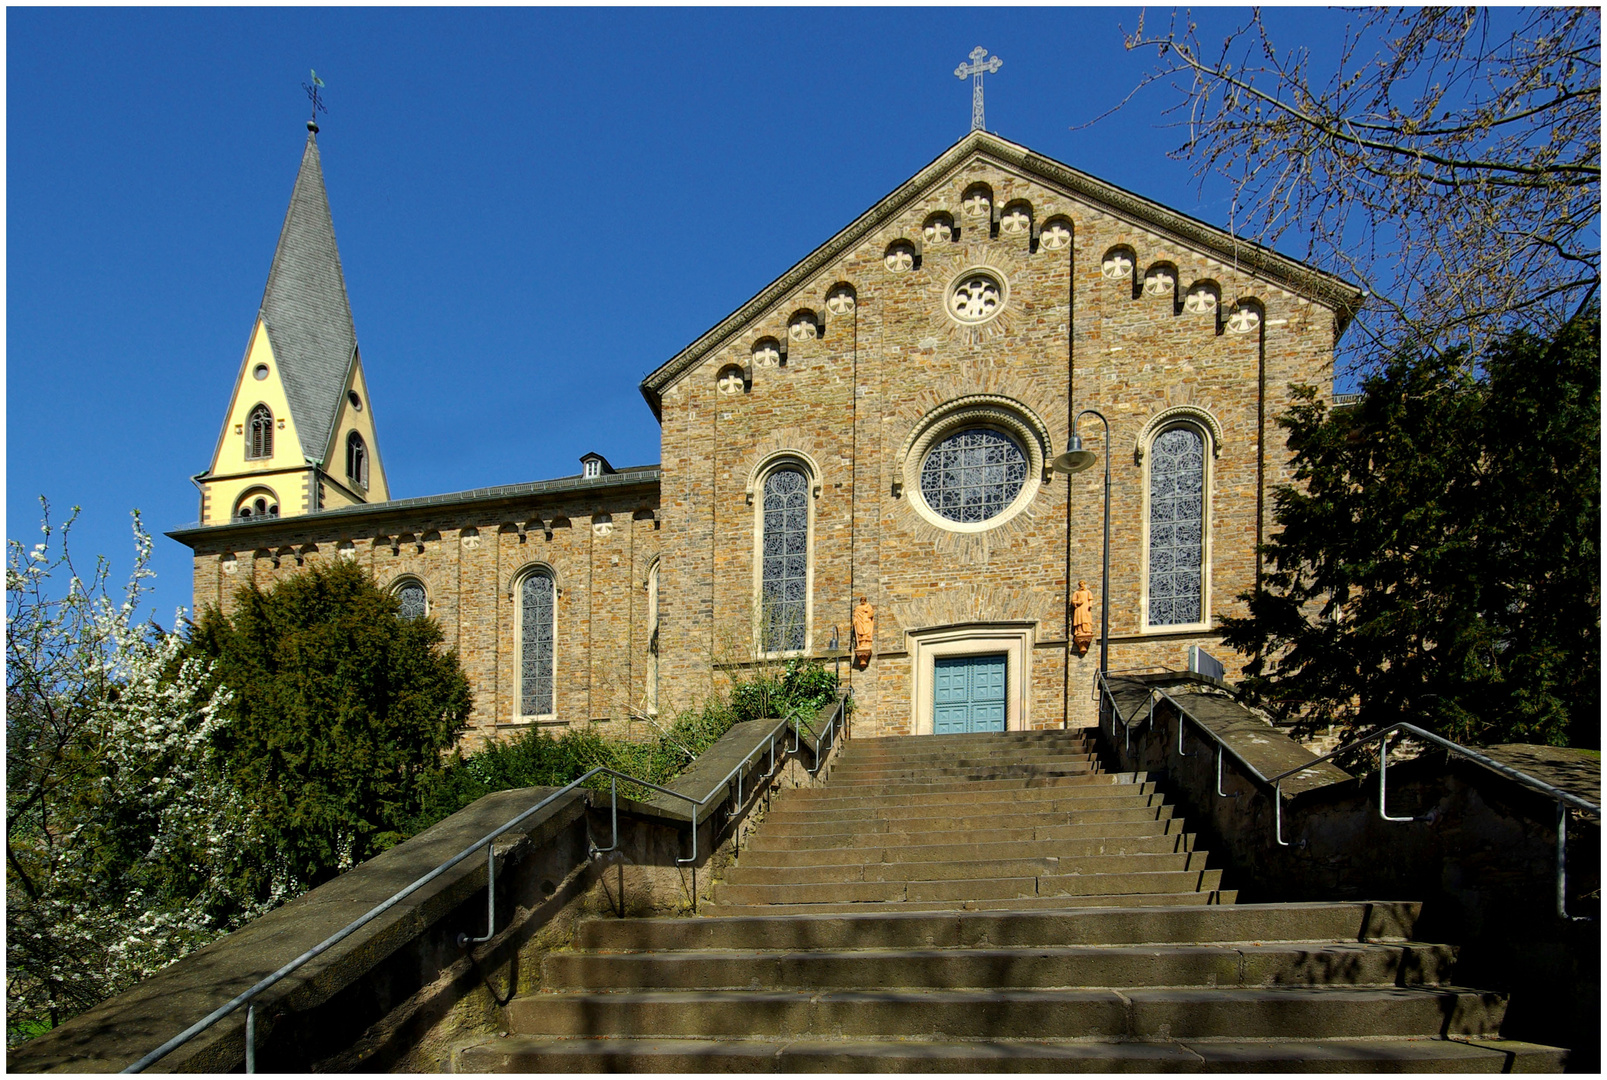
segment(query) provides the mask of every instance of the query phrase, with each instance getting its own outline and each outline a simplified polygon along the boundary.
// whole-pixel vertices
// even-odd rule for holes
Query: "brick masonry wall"
[[[658,553],[657,486],[643,484],[639,490],[568,495],[488,510],[471,504],[430,507],[430,513],[399,517],[388,511],[381,526],[307,516],[229,533],[242,542],[239,550],[225,550],[221,543],[199,545],[194,561],[196,607],[217,604],[232,613],[237,588],[250,583],[266,589],[308,566],[336,558],[354,558],[369,569],[383,589],[413,577],[425,585],[431,615],[441,625],[447,647],[456,649],[474,695],[473,716],[463,741],[469,748],[529,724],[519,713],[519,677],[515,631],[515,588],[522,575],[539,566],[549,570],[558,584],[554,721],[561,725],[592,720],[618,722],[617,731],[628,736],[644,734],[628,717],[645,702],[648,658],[645,622],[647,569]]]
[[[1256,542],[1270,519],[1270,488],[1290,478],[1274,419],[1288,407],[1292,382],[1331,389],[1334,312],[1050,184],[982,157],[953,168],[887,222],[762,312],[663,390],[661,482],[651,495],[564,495],[518,507],[431,506],[431,514],[386,521],[381,535],[344,536],[311,516],[254,531],[251,550],[197,552],[195,601],[225,604],[238,583],[271,584],[303,562],[334,557],[344,541],[386,587],[405,574],[419,577],[476,690],[472,744],[518,723],[514,580],[533,564],[550,566],[559,584],[557,721],[624,720],[647,705],[649,668],[646,582],[655,557],[659,562],[660,713],[699,703],[755,655],[761,464],[784,451],[812,464],[809,649],[822,656],[835,626],[845,652],[854,602],[864,595],[878,608],[875,654],[866,670],[843,669],[855,687],[859,735],[909,733],[914,692],[910,632],[963,624],[1031,626],[1025,712],[1032,727],[1091,724],[1099,629],[1104,431],[1092,417],[1080,425],[1085,445],[1101,454],[1095,468],[1071,477],[1037,474],[1035,495],[1014,517],[979,531],[954,531],[917,509],[908,486],[920,462],[910,443],[949,403],[974,394],[1009,400],[1027,428],[1041,430],[1043,462],[1068,449],[1071,406],[1099,409],[1110,422],[1111,668],[1184,667],[1189,644],[1205,646],[1236,676],[1244,660],[1223,651],[1214,624],[1256,580]],[[1207,453],[1207,622],[1190,627],[1146,627],[1146,429],[1181,407],[1221,433]],[[982,325],[964,325],[947,314],[948,289],[960,273],[985,266],[1008,284],[1002,313]],[[1080,579],[1095,593],[1095,643],[1081,656],[1066,650],[1068,596]],[[1252,333],[1231,332],[1226,315],[1237,301],[1254,302],[1262,316]],[[1183,300],[1196,282],[1214,285],[1221,302],[1214,312],[1186,311]],[[957,230],[952,239],[922,233],[932,214],[949,214]],[[914,248],[914,266],[892,269],[885,256],[896,241]],[[1019,205],[1031,215],[1031,231],[1012,233],[1000,216]],[[1102,271],[1108,253],[1121,249],[1132,267],[1119,281]],[[1071,230],[1069,245],[1043,244],[1040,232],[1056,220]],[[967,213],[967,193],[981,183],[992,196],[982,215]],[[1143,288],[1148,270],[1165,269],[1175,280],[1157,294]],[[814,336],[788,334],[801,312],[819,328]],[[828,302],[845,285],[854,303]]]
[[[1185,666],[1188,645],[1203,645],[1237,673],[1243,658],[1225,655],[1212,625],[1150,629],[1144,625],[1146,466],[1137,453],[1141,432],[1164,411],[1183,405],[1207,413],[1222,430],[1208,463],[1207,610],[1211,620],[1242,608],[1236,597],[1255,582],[1257,531],[1265,526],[1270,487],[1289,478],[1273,419],[1287,407],[1291,382],[1331,387],[1333,312],[1027,177],[984,161],[958,168],[858,246],[819,272],[684,374],[663,396],[664,582],[664,680],[671,694],[690,699],[706,691],[718,642],[747,644],[756,594],[755,513],[746,489],[750,472],[775,449],[794,449],[819,467],[820,496],[813,500],[811,644],[821,653],[836,623],[844,641],[855,598],[866,595],[878,609],[876,655],[867,670],[854,673],[860,735],[908,732],[913,675],[905,632],[966,621],[1027,621],[1035,624],[1029,711],[1032,726],[1091,723],[1098,641],[1082,656],[1066,656],[1066,603],[1077,580],[1087,580],[1099,606],[1104,435],[1096,419],[1086,419],[1080,433],[1102,461],[1083,475],[1045,479],[1026,510],[992,530],[964,535],[934,524],[893,491],[906,478],[903,451],[913,430],[944,403],[969,394],[993,394],[1018,402],[1048,429],[1047,458],[1068,448],[1068,383],[1076,408],[1098,408],[1111,422],[1111,667]],[[974,265],[992,268],[1009,282],[1005,311],[981,327],[964,327],[945,312],[946,286]],[[1056,216],[1069,220],[1074,242],[1058,251],[997,227],[1001,207],[1026,201],[1036,230]],[[1226,330],[1227,312],[1239,300],[1254,301],[1263,317],[1250,334]],[[1207,280],[1222,300],[1216,312],[1196,314],[1182,308],[1189,287]],[[953,242],[928,242],[921,225],[937,212],[950,213],[959,231]],[[1105,253],[1120,246],[1134,256],[1131,277],[1116,282],[1101,273]],[[813,311],[823,325],[818,340],[789,340],[788,325],[799,310]],[[889,244],[903,240],[920,254],[914,268],[896,273],[884,261]],[[967,217],[964,193],[979,182],[993,190],[988,217]],[[1169,266],[1176,281],[1164,296],[1144,293],[1145,272],[1156,265]],[[753,347],[767,337],[785,346],[781,366],[755,365]],[[834,315],[825,300],[841,282],[854,288],[855,307]],[[722,393],[719,373],[733,365],[748,373],[739,393]]]

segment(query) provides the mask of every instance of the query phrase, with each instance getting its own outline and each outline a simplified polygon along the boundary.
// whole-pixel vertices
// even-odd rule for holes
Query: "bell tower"
[[[201,492],[201,525],[299,515],[342,506],[386,501],[389,497],[321,168],[316,123],[310,121],[303,156],[262,299],[235,382],[211,465],[194,479]]]

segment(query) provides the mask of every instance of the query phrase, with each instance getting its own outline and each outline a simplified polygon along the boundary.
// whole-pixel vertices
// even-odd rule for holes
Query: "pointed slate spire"
[[[321,168],[315,130],[310,123],[304,154],[273,261],[260,311],[307,460],[323,461],[357,344]]]

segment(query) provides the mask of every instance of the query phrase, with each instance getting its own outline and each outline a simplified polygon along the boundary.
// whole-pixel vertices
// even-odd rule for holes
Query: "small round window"
[[[260,381],[265,380],[268,376],[269,370],[266,364],[257,364],[253,370],[253,375],[256,380]]]
[[[363,406],[360,396],[354,391],[348,391],[347,397],[352,408],[356,411],[361,411]]]
[[[947,303],[949,314],[960,323],[971,325],[984,323],[995,317],[1003,308],[1006,296],[1004,281],[993,273],[985,270],[970,270],[955,278],[949,287]]]
[[[990,428],[970,428],[953,433],[932,446],[921,466],[920,477],[921,496],[932,511],[945,519],[964,524],[981,524],[1001,515],[1017,498],[1028,477],[1028,460],[1021,446],[1010,436]]]

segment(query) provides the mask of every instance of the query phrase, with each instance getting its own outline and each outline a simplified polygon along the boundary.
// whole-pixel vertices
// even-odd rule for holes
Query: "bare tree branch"
[[[1309,48],[1278,49],[1259,9],[1217,47],[1206,49],[1188,12],[1174,13],[1165,33],[1149,33],[1142,18],[1127,47],[1155,47],[1160,64],[1133,92],[1168,80],[1178,98],[1167,110],[1187,132],[1173,156],[1192,162],[1198,180],[1224,179],[1233,189],[1233,228],[1270,247],[1302,236],[1306,251],[1290,253],[1366,285],[1374,298],[1347,344],[1351,362],[1403,345],[1475,345],[1515,325],[1546,333],[1558,327],[1600,276],[1600,16],[1594,8],[1495,9],[1360,9],[1346,26],[1332,75],[1317,75]]]

